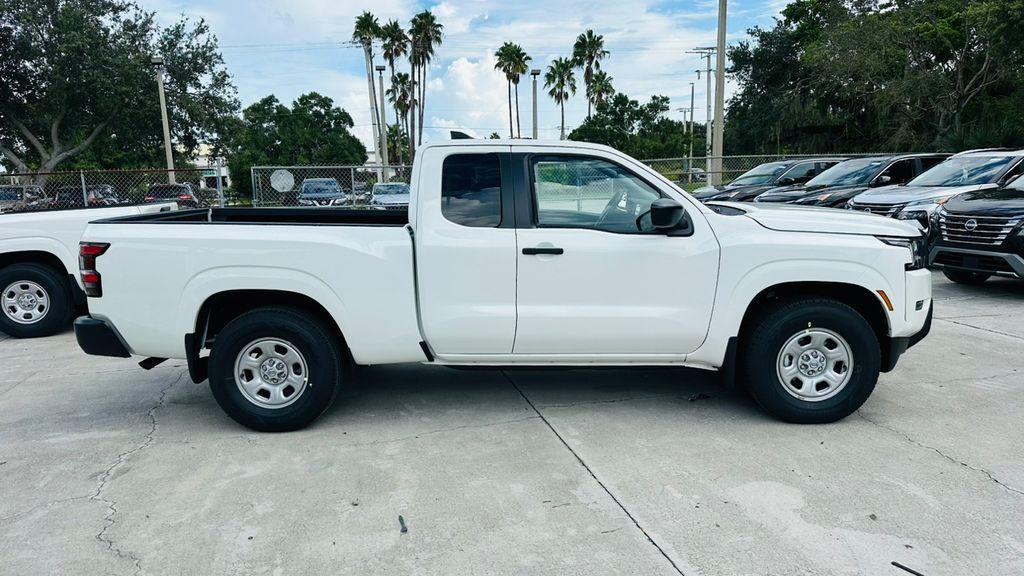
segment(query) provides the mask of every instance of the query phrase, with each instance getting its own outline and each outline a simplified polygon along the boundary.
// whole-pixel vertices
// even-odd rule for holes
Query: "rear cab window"
[[[502,220],[502,192],[501,163],[498,153],[477,153],[475,154],[453,154],[444,159],[442,170],[441,203],[441,212],[445,219],[456,224],[469,227],[499,227]]]

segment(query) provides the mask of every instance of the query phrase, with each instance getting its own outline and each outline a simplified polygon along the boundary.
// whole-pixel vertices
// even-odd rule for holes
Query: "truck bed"
[[[205,208],[149,214],[144,214],[98,220],[96,224],[111,223],[167,224],[225,224],[288,225],[362,226],[405,226],[408,222],[408,212],[404,210],[351,209],[345,208]]]

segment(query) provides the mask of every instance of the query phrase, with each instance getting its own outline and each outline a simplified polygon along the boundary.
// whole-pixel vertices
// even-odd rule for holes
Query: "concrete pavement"
[[[169,362],[147,373],[128,360],[87,357],[78,350],[70,333],[31,341],[0,339],[0,574],[681,574],[907,574],[894,561],[924,574],[1024,574],[1024,426],[1019,425],[1024,409],[1024,282],[994,280],[981,287],[957,287],[936,276],[936,320],[931,335],[902,359],[858,414],[831,426],[795,426],[771,420],[740,394],[720,389],[705,372],[681,370],[458,371],[424,366],[369,367],[358,384],[310,429],[290,434],[258,434],[239,427],[220,412],[205,385],[192,385],[181,362]]]

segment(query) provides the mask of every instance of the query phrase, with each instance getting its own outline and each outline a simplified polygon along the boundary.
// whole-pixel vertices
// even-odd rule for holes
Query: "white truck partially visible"
[[[83,231],[90,221],[114,217],[145,214],[177,209],[173,202],[147,205],[26,212],[0,215],[0,295],[0,331],[13,337],[26,338],[52,335],[68,326],[75,310],[86,305],[86,298],[78,279],[78,244]]]

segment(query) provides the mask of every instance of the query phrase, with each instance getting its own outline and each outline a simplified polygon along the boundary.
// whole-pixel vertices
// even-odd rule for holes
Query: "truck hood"
[[[854,202],[874,204],[900,204],[925,201],[935,199],[945,198],[966,192],[987,189],[993,189],[998,186],[994,184],[979,184],[964,186],[916,186],[896,185],[884,186],[866,191],[854,197]]]
[[[872,235],[881,236],[916,237],[921,235],[920,229],[908,223],[880,215],[827,208],[809,207],[771,203],[749,203],[715,202],[714,204],[726,206],[743,211],[749,217],[768,229],[787,232],[807,232]]]

